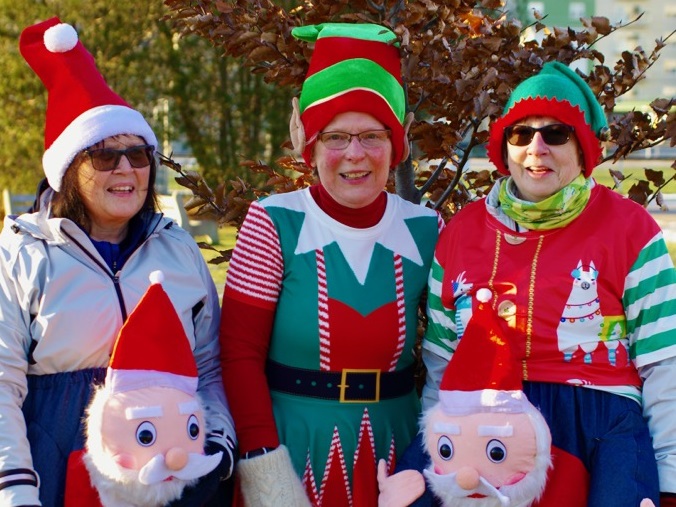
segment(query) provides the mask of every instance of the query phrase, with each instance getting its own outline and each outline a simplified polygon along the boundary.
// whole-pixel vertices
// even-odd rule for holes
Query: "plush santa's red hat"
[[[518,364],[513,356],[510,342],[507,336],[510,330],[505,321],[499,317],[491,306],[492,292],[484,288],[477,291],[476,296],[479,303],[474,310],[456,350],[445,371],[441,381],[439,395],[442,410],[451,415],[466,415],[479,412],[504,412],[517,413],[524,412],[530,404],[522,390],[522,382]]]
[[[112,394],[148,387],[167,387],[181,390],[192,396],[196,393],[198,381],[196,363],[182,324],[169,297],[162,287],[163,274],[160,270],[150,274],[151,285],[121,329],[117,338],[106,376],[106,386]]]
[[[62,178],[67,168],[78,153],[108,137],[123,134],[132,134],[140,136],[153,147],[157,146],[156,136],[142,115],[131,107],[109,87],[97,68],[93,57],[79,40],[74,28],[55,17],[24,29],[21,35],[19,47],[22,55],[44,84],[48,92],[45,132],[45,152],[43,156],[43,169],[50,185],[56,192],[60,190]]]

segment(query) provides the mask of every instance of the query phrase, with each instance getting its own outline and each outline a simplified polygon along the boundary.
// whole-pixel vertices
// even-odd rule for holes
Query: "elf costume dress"
[[[227,366],[229,378],[240,378],[240,394],[230,401],[242,450],[282,444],[288,447],[293,465],[313,506],[375,505],[377,500],[376,460],[385,459],[392,471],[397,457],[416,433],[419,402],[413,383],[413,346],[416,340],[420,297],[425,285],[440,224],[436,212],[385,193],[355,218],[331,199],[321,186],[300,191],[273,196],[252,205],[241,230],[229,269],[224,298],[224,322],[221,336],[228,329],[226,339],[239,340],[238,345],[230,344]],[[348,225],[383,209],[382,218],[372,227],[360,228]],[[234,337],[238,321],[255,322],[247,337]],[[330,215],[317,204],[315,198],[332,208]],[[264,333],[260,322],[270,321],[269,334]]]
[[[293,28],[292,35],[315,45],[300,97],[295,99],[289,130],[294,148],[312,168],[329,158],[326,150],[353,172],[355,208],[344,206],[330,193],[335,184],[321,186],[322,170],[318,170],[320,183],[308,189],[271,196],[251,206],[240,232],[228,272],[222,308],[221,345],[223,380],[236,424],[242,457],[236,471],[244,499],[253,506],[371,506],[377,504],[376,460],[385,459],[392,471],[396,458],[416,433],[419,404],[414,386],[412,349],[417,337],[418,310],[438,234],[443,225],[438,213],[368,185],[408,157],[406,100],[401,75],[397,36],[388,28],[373,24],[328,23]],[[345,154],[351,143],[362,143],[354,126],[348,128],[350,136],[346,148],[328,148],[314,161],[316,141],[333,119],[344,113],[359,113],[356,118],[372,117],[388,132],[390,157],[373,157],[373,166]]]

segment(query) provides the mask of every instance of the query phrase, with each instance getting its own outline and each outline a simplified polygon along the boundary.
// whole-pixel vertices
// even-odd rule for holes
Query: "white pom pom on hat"
[[[476,292],[476,296],[477,300],[483,303],[488,303],[486,302],[490,301],[493,296],[492,292],[490,289],[486,288],[481,288]]]
[[[150,279],[151,284],[161,284],[164,280],[164,275],[163,271],[159,270],[155,270],[157,271],[152,271],[149,276],[149,281]]]
[[[53,53],[60,53],[69,51],[75,47],[79,39],[76,30],[70,25],[65,23],[61,23],[51,27],[44,32],[44,43],[46,48]]]

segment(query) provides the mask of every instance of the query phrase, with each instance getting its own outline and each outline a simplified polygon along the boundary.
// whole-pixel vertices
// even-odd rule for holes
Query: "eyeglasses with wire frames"
[[[391,131],[388,129],[378,129],[365,131],[355,134],[337,131],[321,132],[318,135],[319,140],[330,150],[344,150],[349,146],[353,138],[357,138],[363,148],[368,149],[379,148],[385,145],[391,136]]]
[[[93,168],[98,171],[111,171],[118,167],[122,156],[125,156],[132,168],[142,168],[150,165],[153,158],[154,147],[146,144],[129,147],[125,149],[99,148],[101,149],[87,149],[83,151],[89,158]]]
[[[505,136],[508,143],[514,146],[526,146],[530,144],[536,132],[540,133],[544,142],[551,146],[557,146],[565,144],[569,141],[571,135],[574,131],[574,127],[564,124],[552,124],[537,128],[525,125],[513,125],[505,128]]]

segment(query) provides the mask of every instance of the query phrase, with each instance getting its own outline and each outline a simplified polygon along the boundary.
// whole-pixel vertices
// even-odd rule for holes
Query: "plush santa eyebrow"
[[[130,420],[143,418],[162,417],[163,411],[161,406],[149,406],[145,407],[130,407],[125,410],[125,416],[127,420]]]
[[[499,437],[509,437],[513,436],[513,426],[507,424],[502,426],[479,425],[477,428],[478,436],[483,437],[488,437],[492,436]]]
[[[183,402],[179,404],[179,413],[183,415],[187,414],[191,414],[200,411],[200,407],[199,403],[195,400],[191,400],[189,401]]]
[[[449,435],[461,435],[461,429],[460,425],[449,423],[438,422],[433,424],[433,429],[434,433],[444,434]]]

